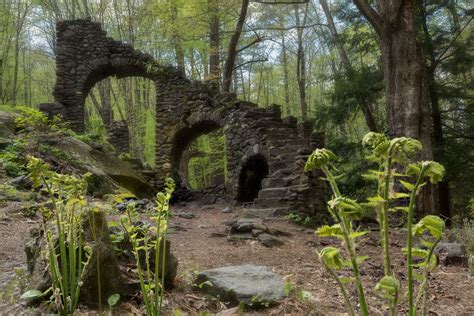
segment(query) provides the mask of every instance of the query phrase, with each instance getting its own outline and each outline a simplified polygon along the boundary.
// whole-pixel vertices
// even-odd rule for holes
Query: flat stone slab
[[[241,265],[239,266],[231,266],[207,270],[202,272],[197,276],[196,283],[204,291],[214,296],[218,296],[226,304],[232,306],[237,306],[242,303],[246,306],[255,307],[269,306],[274,304],[285,297],[284,290],[284,281],[280,276],[274,273],[268,268],[263,266],[247,265]]]

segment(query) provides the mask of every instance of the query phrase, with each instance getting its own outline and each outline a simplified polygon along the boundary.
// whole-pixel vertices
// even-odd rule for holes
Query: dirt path
[[[223,304],[192,289],[193,277],[196,273],[205,269],[247,263],[271,267],[275,272],[288,277],[295,292],[299,290],[307,291],[312,298],[308,301],[303,301],[292,295],[278,306],[264,311],[252,313],[263,315],[336,315],[345,312],[343,301],[335,283],[324,270],[317,259],[315,251],[321,247],[329,244],[329,240],[318,239],[314,234],[313,230],[296,225],[285,219],[266,220],[265,225],[289,233],[289,237],[280,237],[284,242],[283,247],[267,248],[255,240],[239,241],[231,241],[227,239],[228,227],[224,222],[241,217],[243,210],[236,210],[227,214],[222,213],[223,206],[214,208],[175,208],[175,211],[191,212],[197,216],[191,219],[173,217],[171,225],[173,229],[170,235],[173,250],[179,261],[179,270],[175,288],[166,297],[168,315],[175,307],[190,315],[205,311],[218,312],[227,309]],[[29,230],[37,221],[24,218],[21,214],[9,213],[1,208],[0,220],[0,315],[22,315],[27,313],[23,304],[17,301],[19,291],[15,268],[25,268],[24,243],[28,236]],[[460,267],[440,267],[432,276],[429,296],[432,315],[474,315],[474,278],[468,277],[467,269]],[[383,274],[379,249],[376,245],[378,233],[374,232],[360,244],[359,250],[371,258],[362,266],[364,284],[374,284]],[[391,246],[395,257],[394,264],[396,272],[403,281],[404,259],[400,252],[403,242],[399,233],[394,233],[395,240]],[[369,291],[368,296],[369,302],[376,308],[372,311],[375,316],[382,308],[382,301]],[[125,303],[120,306],[120,315],[140,312],[133,304]],[[84,314],[94,314],[91,310],[83,310]],[[351,295],[355,301],[355,294],[352,290]],[[405,314],[401,309],[400,314]]]

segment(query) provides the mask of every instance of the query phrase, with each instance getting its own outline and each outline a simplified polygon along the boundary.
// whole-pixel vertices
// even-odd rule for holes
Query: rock
[[[254,239],[254,236],[251,234],[253,233],[238,233],[234,234],[231,234],[233,235],[229,236],[228,240],[232,241],[236,241],[249,240]]]
[[[462,244],[454,242],[450,242],[446,243],[440,243],[434,248],[434,253],[440,260],[444,265],[461,265],[465,266],[468,260],[465,248]]]
[[[91,211],[83,217],[84,240],[87,244],[91,245],[92,255],[89,265],[85,268],[83,282],[80,294],[80,301],[85,304],[91,306],[97,306],[99,297],[98,294],[98,279],[100,276],[101,286],[101,296],[103,304],[107,304],[107,298],[113,294],[127,295],[122,276],[118,261],[116,255],[112,249],[110,238],[110,232],[108,229],[104,211]],[[48,263],[40,254],[45,249],[44,238],[44,231],[41,229],[32,229],[30,232],[31,238],[27,242],[25,246],[25,250],[27,257],[27,264],[30,275],[29,289],[35,289],[43,291],[51,286],[51,278],[48,272]]]
[[[65,116],[66,111],[65,107],[61,103],[55,102],[51,103],[42,103],[38,105],[39,110],[44,113],[44,114],[50,118],[51,118],[57,115]]]
[[[269,247],[280,246],[284,244],[284,242],[278,238],[269,234],[263,233],[265,234],[262,234],[258,235],[258,239],[264,246]]]
[[[213,238],[218,238],[227,237],[228,235],[226,233],[214,232],[209,235],[209,236]]]
[[[211,210],[215,209],[215,206],[213,205],[205,205],[201,207],[201,210]]]
[[[7,140],[12,137],[15,132],[16,128],[15,120],[18,116],[17,114],[0,111],[0,139],[5,139],[5,145],[11,142]],[[5,146],[1,146],[2,149]]]
[[[223,302],[231,306],[236,306],[242,304],[248,307],[257,307],[273,305],[285,297],[283,289],[284,285],[283,279],[274,273],[268,268],[263,266],[245,265],[239,266],[232,266],[213,269],[201,272],[197,277],[196,284],[203,284],[202,289],[209,294],[220,297]],[[211,286],[204,283],[208,281],[213,285]]]
[[[222,212],[223,213],[232,213],[232,209],[229,207],[227,207],[223,209]]]
[[[264,231],[259,229],[252,229],[252,234],[254,237],[258,237],[259,235],[264,233]]]
[[[15,178],[10,181],[9,182],[10,185],[18,189],[22,189],[29,190],[32,188],[32,182],[28,176],[20,176]]]
[[[254,227],[254,225],[259,224],[259,221],[255,219],[243,218],[241,218],[231,225],[231,233],[235,233],[240,232],[240,233],[245,232],[251,232],[251,231]]]
[[[192,219],[196,217],[195,214],[188,212],[182,211],[180,212],[176,212],[172,214],[175,216],[181,217],[187,219]]]
[[[89,145],[81,141],[71,137],[63,137],[57,142],[51,145],[74,158],[77,163],[76,167],[83,172],[89,172],[93,175],[88,179],[88,190],[90,194],[100,197],[106,194],[115,194],[120,188],[124,188],[139,198],[143,198],[154,197],[156,190],[149,185],[142,176],[135,172],[129,164],[104,152],[94,149]]]

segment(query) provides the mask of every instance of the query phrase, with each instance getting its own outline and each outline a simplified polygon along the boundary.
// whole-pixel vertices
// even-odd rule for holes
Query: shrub
[[[336,237],[342,241],[346,254],[336,247],[325,247],[318,253],[322,263],[336,281],[341,291],[350,314],[355,315],[354,307],[348,296],[346,286],[347,282],[354,282],[357,291],[361,314],[365,316],[369,314],[364,287],[361,280],[360,265],[369,257],[357,255],[357,239],[365,235],[368,231],[358,231],[353,224],[353,220],[359,220],[364,214],[363,207],[367,207],[375,211],[380,228],[382,250],[384,261],[384,276],[377,284],[375,288],[386,300],[391,315],[396,315],[400,292],[400,282],[391,271],[391,260],[389,250],[389,235],[388,212],[401,211],[406,213],[408,226],[406,251],[407,257],[408,281],[408,294],[409,316],[414,315],[419,308],[426,313],[426,292],[429,275],[435,268],[437,263],[433,251],[442,236],[445,225],[443,220],[436,216],[429,215],[421,219],[417,224],[413,224],[414,212],[417,195],[422,187],[427,184],[426,179],[434,184],[442,180],[444,173],[443,166],[433,161],[413,162],[423,147],[419,141],[403,137],[390,140],[384,134],[370,133],[363,138],[363,144],[371,149],[371,154],[368,158],[379,166],[376,170],[371,170],[364,177],[377,183],[376,195],[368,198],[366,203],[362,204],[343,195],[337,186],[340,175],[336,175],[337,170],[334,164],[338,157],[328,149],[316,149],[305,164],[305,171],[321,169],[333,193],[332,199],[328,203],[328,210],[336,223],[331,226],[326,225],[317,229],[316,234],[321,237]],[[351,268],[354,277],[348,278],[340,277],[337,272],[347,267]],[[413,247],[413,237],[419,238],[424,249]],[[415,297],[414,284],[416,279],[419,283],[418,290]],[[399,188],[403,188],[405,192],[397,192]],[[408,199],[408,205],[400,206]],[[403,167],[404,173],[399,172]]]

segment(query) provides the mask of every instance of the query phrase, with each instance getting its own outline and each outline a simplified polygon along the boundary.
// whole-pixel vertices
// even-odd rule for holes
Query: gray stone
[[[258,239],[264,246],[269,247],[280,246],[284,244],[284,242],[280,239],[272,235],[264,233],[265,234],[262,234],[258,235]]]
[[[444,265],[467,265],[468,258],[466,252],[465,248],[462,244],[454,242],[449,242],[445,243],[440,243],[434,248],[434,253],[440,260]]]
[[[231,213],[232,211],[233,210],[229,207],[227,207],[223,209],[222,212],[223,213]]]
[[[225,303],[231,306],[236,306],[241,303],[247,306],[257,307],[271,305],[276,303],[285,297],[283,289],[284,285],[283,279],[268,268],[263,266],[245,265],[239,266],[232,266],[207,270],[200,273],[197,277],[196,284],[203,284],[202,289],[206,292],[212,295],[217,296]],[[208,280],[213,286],[205,284]]]
[[[174,214],[172,215],[176,216],[187,219],[192,219],[196,217],[195,214],[188,212],[183,211],[179,212],[172,213]]]

